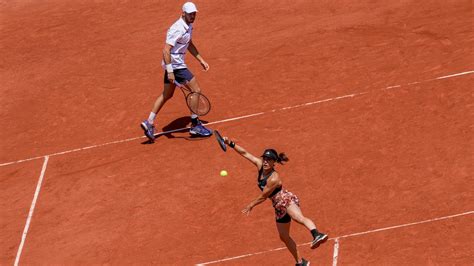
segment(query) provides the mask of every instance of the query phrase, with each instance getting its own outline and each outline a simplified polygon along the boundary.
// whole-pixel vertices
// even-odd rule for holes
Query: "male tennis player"
[[[190,2],[186,2],[182,7],[182,13],[180,18],[168,29],[165,45],[163,51],[163,58],[162,65],[165,69],[164,80],[164,88],[162,93],[156,100],[148,119],[141,122],[141,127],[148,138],[153,141],[155,132],[154,121],[157,114],[163,106],[173,95],[176,87],[174,81],[183,84],[187,84],[192,91],[196,92],[200,92],[201,90],[193,74],[189,71],[185,62],[185,55],[187,50],[198,60],[205,71],[209,71],[209,64],[202,58],[192,40],[193,23],[196,17],[197,9],[194,3]],[[191,119],[192,125],[190,131],[190,135],[205,137],[212,135],[212,131],[202,125],[196,114],[192,114]]]
[[[248,215],[255,206],[264,202],[267,198],[271,199],[275,212],[276,223],[280,238],[285,244],[296,261],[296,266],[305,266],[311,263],[300,256],[296,244],[290,236],[290,225],[292,220],[306,227],[310,232],[313,239],[311,245],[312,250],[329,239],[327,235],[317,230],[313,221],[303,215],[299,205],[299,200],[297,196],[284,188],[278,172],[275,169],[275,163],[282,163],[289,161],[288,157],[283,153],[278,153],[273,149],[266,149],[260,158],[253,155],[237,144],[225,136],[223,141],[240,155],[248,160],[256,166],[258,170],[257,185],[262,192],[259,196],[247,205],[241,212]]]

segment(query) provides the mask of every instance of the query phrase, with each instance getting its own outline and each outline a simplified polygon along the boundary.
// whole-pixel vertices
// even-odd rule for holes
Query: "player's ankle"
[[[192,115],[191,118],[191,122],[193,126],[197,125],[201,122],[200,121],[197,115]]]

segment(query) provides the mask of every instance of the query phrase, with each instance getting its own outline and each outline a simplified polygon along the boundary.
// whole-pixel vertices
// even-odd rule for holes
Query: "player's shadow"
[[[185,133],[189,132],[190,127],[191,123],[191,120],[189,116],[184,116],[186,117],[181,117],[176,119],[172,121],[167,125],[162,128],[162,132],[157,134],[155,134],[155,140],[162,136],[164,136],[168,138],[169,139],[180,139],[178,138],[189,140],[200,140],[207,139],[207,137],[200,137],[188,135],[189,136],[183,136],[173,135],[176,133]],[[150,140],[146,140],[145,142],[142,142],[142,144],[153,144],[154,142]],[[208,121],[200,119],[203,124],[209,123],[208,122]]]

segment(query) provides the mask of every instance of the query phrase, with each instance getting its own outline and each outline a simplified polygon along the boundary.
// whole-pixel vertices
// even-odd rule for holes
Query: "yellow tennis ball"
[[[228,174],[226,170],[222,170],[220,173],[221,176],[227,176]]]

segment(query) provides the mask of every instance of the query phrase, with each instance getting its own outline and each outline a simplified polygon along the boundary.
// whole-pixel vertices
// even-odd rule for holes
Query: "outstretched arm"
[[[236,144],[227,137],[223,137],[225,143],[231,147],[239,154],[250,161],[251,162],[259,169],[262,167],[262,160],[247,151],[241,146]]]
[[[210,70],[209,69],[209,66],[207,62],[202,58],[198,51],[196,47],[191,40],[188,47],[188,51],[199,61],[201,65],[204,69],[206,71]]]

